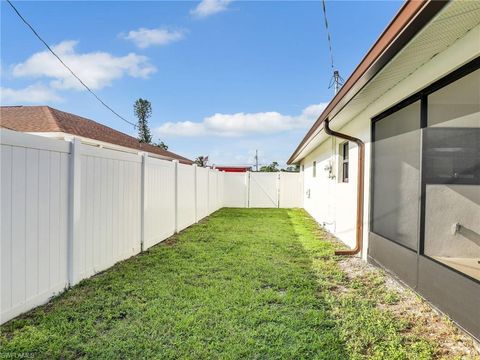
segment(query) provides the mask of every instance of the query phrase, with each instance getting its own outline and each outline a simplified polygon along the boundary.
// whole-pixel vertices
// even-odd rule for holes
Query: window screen
[[[373,193],[373,232],[412,249],[417,249],[419,229],[420,177],[421,138],[420,133],[420,101],[417,101],[386,117],[374,122]]]
[[[435,92],[428,96],[428,127],[424,131],[424,162],[426,190],[425,197],[425,233],[424,254],[475,279],[480,280],[480,81],[480,70],[477,70]]]
[[[425,131],[424,160],[426,182],[433,184],[472,184],[480,185],[480,69],[479,69],[428,95],[428,127]]]
[[[425,182],[428,184],[451,184],[480,185],[480,127],[475,128],[432,127],[424,130],[424,169]]]
[[[459,127],[480,128],[480,69],[479,69],[433,93],[428,96],[428,127]]]

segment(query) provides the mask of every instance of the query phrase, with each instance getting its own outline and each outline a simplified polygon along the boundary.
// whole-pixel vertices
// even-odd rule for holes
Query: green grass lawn
[[[396,301],[375,277],[363,282],[350,282],[339,267],[337,258],[333,256],[334,242],[323,240],[325,236],[303,210],[265,209],[222,209],[205,220],[138,256],[118,264],[109,270],[83,282],[43,306],[2,326],[0,340],[0,353],[9,356],[25,354],[41,358],[147,358],[236,359],[243,358],[270,359],[342,359],[375,358],[382,359],[431,358],[436,346],[422,337],[410,335],[408,321],[401,321],[388,311],[376,306],[379,301]],[[352,288],[347,292],[335,291],[344,286]]]

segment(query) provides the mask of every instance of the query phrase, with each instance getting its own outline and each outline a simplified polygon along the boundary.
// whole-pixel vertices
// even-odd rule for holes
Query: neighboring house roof
[[[253,168],[250,166],[215,166],[216,169],[220,171],[231,172],[246,172],[251,170]]]
[[[152,145],[141,143],[135,138],[89,119],[52,108],[48,106],[2,106],[0,109],[0,127],[2,127],[21,132],[40,133],[59,132],[112,144],[151,153],[187,164],[192,164],[192,161],[184,157]]]
[[[436,16],[448,2],[444,0],[407,0],[399,11],[356,68],[307,133],[287,162],[287,164],[293,163],[300,152],[323,123],[326,118],[331,119],[343,109],[352,99],[397,53],[432,19]]]

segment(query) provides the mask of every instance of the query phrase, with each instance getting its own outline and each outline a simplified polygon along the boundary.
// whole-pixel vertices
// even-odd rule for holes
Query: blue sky
[[[249,1],[205,0],[201,2],[176,1],[140,2],[117,1],[99,2],[14,2],[16,6],[42,36],[99,96],[118,112],[131,121],[135,121],[132,107],[135,99],[142,97],[152,101],[153,113],[150,124],[155,140],[160,138],[170,146],[170,150],[191,158],[207,154],[213,164],[252,164],[255,149],[259,150],[261,164],[275,161],[284,164],[322,108],[334,94],[328,87],[331,69],[320,1]],[[135,136],[135,130],[104,108],[72,79],[13,12],[6,2],[1,1],[1,71],[2,105],[47,105],[83,116]],[[327,11],[332,39],[335,65],[346,79],[401,6],[400,1],[327,1]]]

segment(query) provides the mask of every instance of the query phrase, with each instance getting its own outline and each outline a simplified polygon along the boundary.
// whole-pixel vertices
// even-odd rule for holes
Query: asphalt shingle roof
[[[191,160],[179,155],[152,145],[141,143],[135,138],[89,119],[80,116],[65,112],[46,106],[2,106],[0,109],[0,127],[2,127],[21,132],[61,132],[117,145],[151,153],[177,160],[182,163],[189,164],[193,163]]]

